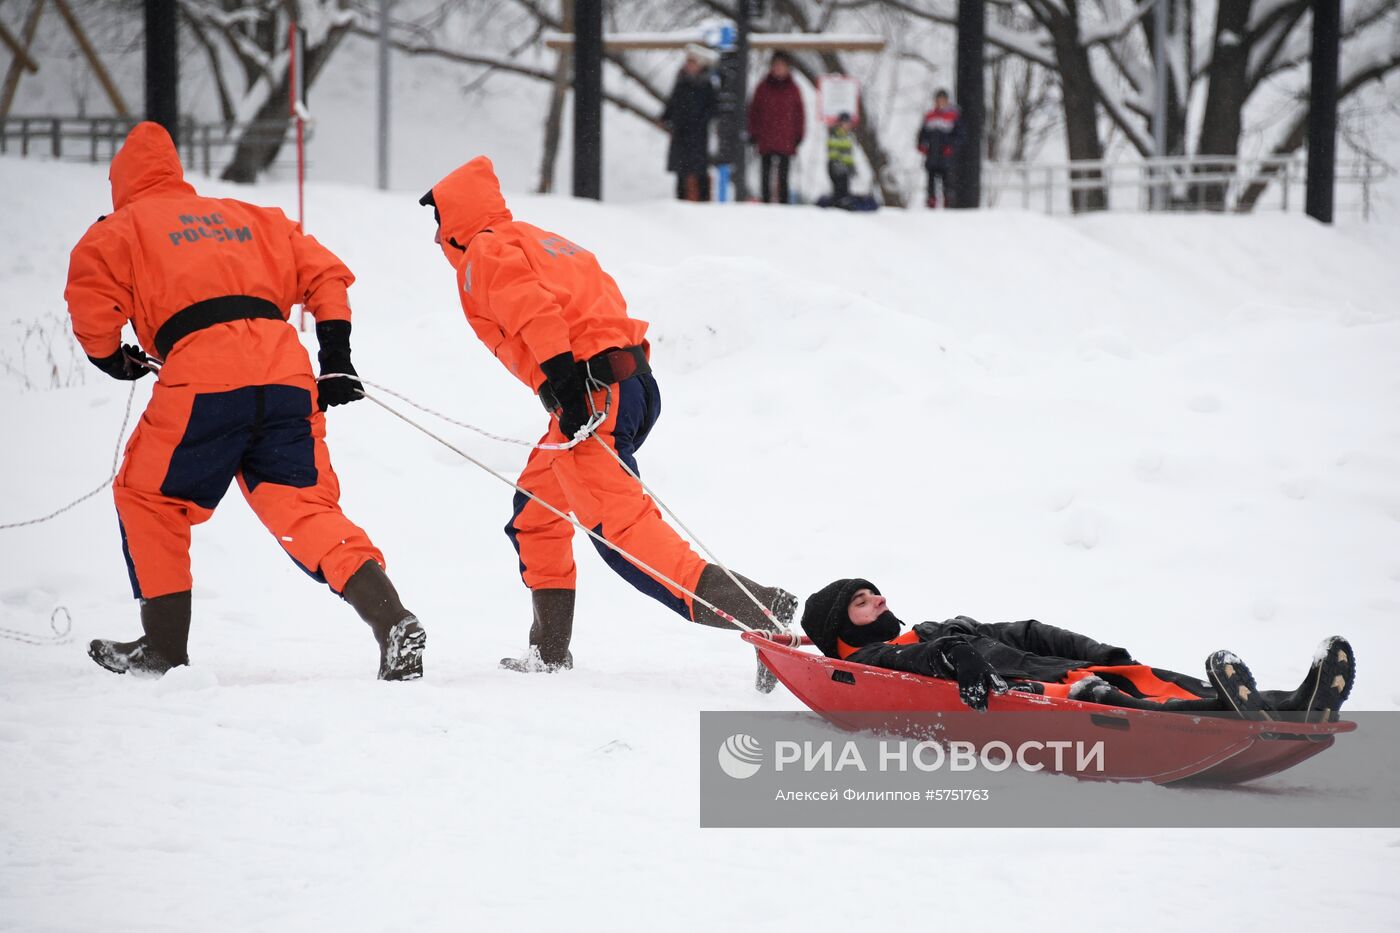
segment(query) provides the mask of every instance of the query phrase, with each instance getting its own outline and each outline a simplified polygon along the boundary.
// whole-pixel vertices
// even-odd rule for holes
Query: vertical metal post
[[[160,124],[174,137],[179,133],[177,11],[176,0],[145,0],[145,104],[146,118]]]
[[[1370,195],[1372,175],[1372,162],[1370,156],[1362,156],[1362,220],[1368,222],[1370,218]]]
[[[1324,223],[1332,223],[1334,212],[1340,16],[1340,0],[1313,0],[1310,109],[1308,120],[1308,138],[1306,214]]]
[[[390,70],[389,16],[390,0],[379,0],[378,59],[377,136],[377,186],[379,190],[387,190],[389,186],[390,93]]]
[[[602,0],[576,0],[575,6],[573,160],[573,196],[601,200],[603,11]]]
[[[750,0],[739,0],[735,39],[737,109],[732,131],[736,135],[732,142],[733,162],[732,179],[734,186],[735,203],[745,203],[749,198],[747,163],[747,147],[743,141],[747,130],[750,36]],[[766,180],[761,180],[760,187],[766,184]]]
[[[959,0],[956,76],[955,92],[963,126],[963,142],[955,161],[955,196],[949,206],[959,208],[977,208],[980,204],[984,109],[984,50],[986,6],[985,0]]]

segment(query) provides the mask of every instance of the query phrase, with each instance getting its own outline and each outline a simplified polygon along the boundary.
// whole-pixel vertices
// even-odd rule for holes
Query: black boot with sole
[[[710,563],[704,570],[696,587],[696,595],[737,619],[752,630],[764,632],[776,631],[778,627],[721,567]],[[739,574],[733,575],[769,610],[784,627],[790,625],[800,602],[795,595],[780,588],[762,586]],[[712,627],[735,629],[735,625],[699,603],[694,603],[691,616],[695,622]],[[770,693],[777,685],[776,676],[766,667],[756,650],[757,664],[754,687],[761,693]]]
[[[130,673],[139,677],[159,678],[173,667],[188,665],[187,647],[191,613],[191,591],[184,591],[140,601],[140,613],[144,635],[135,641],[123,643],[102,639],[93,640],[89,647],[89,656],[103,668],[116,673]]]
[[[541,589],[532,591],[533,622],[530,631],[530,644],[525,656],[518,658],[501,658],[499,667],[521,673],[553,673],[573,669],[573,660],[569,647],[571,640],[576,594],[574,589]]]
[[[380,660],[378,679],[389,681],[415,680],[422,677],[426,635],[417,618],[402,605],[396,590],[380,565],[372,560],[365,563],[347,582],[341,595],[371,628],[380,647]]]

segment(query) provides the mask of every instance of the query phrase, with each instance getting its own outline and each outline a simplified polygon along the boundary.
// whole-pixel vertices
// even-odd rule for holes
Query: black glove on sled
[[[954,669],[959,688],[960,697],[966,705],[980,712],[987,711],[988,698],[991,693],[1001,694],[1007,692],[1009,686],[985,658],[970,645],[963,643],[954,646],[945,656]]]
[[[588,395],[579,372],[579,367],[571,353],[565,352],[557,355],[539,364],[546,377],[546,383],[560,406],[556,411],[561,431],[566,438],[573,439],[578,430],[590,420],[591,415],[588,403]]]
[[[150,358],[136,345],[124,345],[111,355],[101,358],[87,357],[95,366],[114,379],[125,381],[137,380],[147,375],[151,370],[144,365]]]
[[[316,332],[319,345],[318,360],[321,374],[337,373],[353,376],[358,374],[352,363],[349,339],[351,330],[350,321],[337,320],[316,323]],[[357,380],[346,378],[321,379],[318,383],[318,408],[323,411],[331,407],[356,401],[363,397],[360,393],[363,385]]]

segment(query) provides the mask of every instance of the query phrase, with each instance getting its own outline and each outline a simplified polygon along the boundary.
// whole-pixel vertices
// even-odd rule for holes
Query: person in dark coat
[[[714,76],[711,66],[715,57],[710,50],[697,44],[686,46],[686,58],[662,115],[670,136],[666,168],[677,176],[677,198],[690,201],[710,201],[709,155],[708,148],[710,122],[715,115],[717,99]]]
[[[1087,636],[1033,620],[986,624],[961,615],[940,623],[923,621],[906,632],[874,584],[860,577],[837,580],[808,598],[800,624],[813,643],[829,657],[932,677],[957,679],[962,700],[973,709],[986,710],[989,695],[1014,690],[1129,708],[1184,712],[1233,711],[1254,718],[1281,718],[1278,713],[1295,713],[1307,722],[1334,718],[1354,681],[1355,663],[1351,645],[1338,635],[1322,642],[1307,677],[1296,691],[1259,691],[1247,666],[1229,651],[1217,651],[1207,659],[1208,682],[1183,674],[1141,664],[1124,648],[1098,642]]]
[[[933,108],[926,113],[916,138],[916,145],[923,155],[927,178],[927,206],[935,209],[938,205],[936,186],[940,186],[945,207],[953,207],[955,198],[954,166],[956,157],[963,141],[963,126],[959,108],[950,103],[948,92],[940,89],[935,95]]]
[[[784,51],[773,54],[768,73],[755,90],[747,113],[747,131],[760,156],[762,202],[789,203],[788,181],[790,162],[804,136],[806,116],[800,91],[791,74],[791,59]]]

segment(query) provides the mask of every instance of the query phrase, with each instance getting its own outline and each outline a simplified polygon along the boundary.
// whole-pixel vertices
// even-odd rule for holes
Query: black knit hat
[[[802,629],[817,647],[828,656],[836,658],[838,635],[841,625],[848,620],[848,608],[855,594],[862,589],[868,589],[878,596],[881,592],[868,580],[860,578],[838,579],[807,598],[801,621]]]

